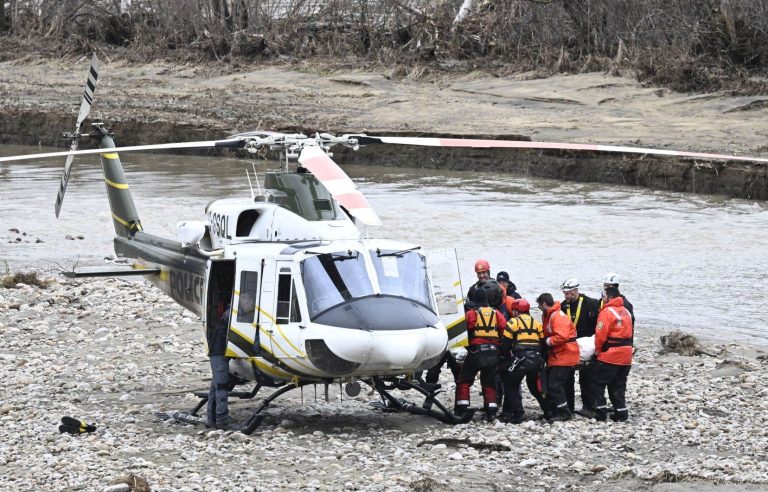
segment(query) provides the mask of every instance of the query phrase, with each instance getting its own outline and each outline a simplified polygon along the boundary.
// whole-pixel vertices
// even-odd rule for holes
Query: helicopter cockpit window
[[[310,319],[330,308],[349,300],[374,294],[372,285],[365,267],[364,257],[357,252],[342,251],[338,252],[318,254],[301,261],[302,277],[307,297]]]
[[[290,173],[270,173],[265,177],[265,186],[269,188],[275,202],[285,208],[310,221],[333,220],[341,218],[342,214],[329,192],[314,175],[307,173],[296,174]]]
[[[253,323],[254,319],[255,305],[256,296],[258,288],[258,272],[246,271],[242,271],[241,276],[237,316],[236,321],[242,323]]]
[[[301,322],[301,316],[295,286],[291,274],[280,274],[278,282],[276,320],[278,324],[282,324],[292,322]]]
[[[369,251],[376,270],[379,286],[383,295],[384,294],[412,299],[435,311],[432,299],[425,258],[415,251],[377,250]]]

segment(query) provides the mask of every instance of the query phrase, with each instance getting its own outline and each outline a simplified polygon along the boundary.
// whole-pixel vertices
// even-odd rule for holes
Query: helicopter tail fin
[[[99,146],[105,151],[100,154],[103,173],[115,231],[118,236],[129,237],[142,230],[141,222],[128,186],[120,159],[117,152],[110,152],[109,148],[115,148],[114,141],[102,124],[95,124],[94,128],[100,131],[102,135]]]

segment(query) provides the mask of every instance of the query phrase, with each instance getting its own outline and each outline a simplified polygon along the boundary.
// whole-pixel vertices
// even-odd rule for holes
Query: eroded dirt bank
[[[534,80],[472,76],[419,82],[390,76],[387,72],[320,73],[316,70],[299,71],[276,67],[251,66],[236,72],[227,67],[162,64],[138,65],[104,59],[92,117],[104,120],[115,130],[120,146],[218,138],[237,132],[261,129],[319,132],[509,138],[637,146],[763,156],[768,150],[768,97],[720,93],[701,95],[681,94],[662,89],[641,87],[632,79],[593,73]],[[768,199],[768,167],[762,164],[717,162],[628,156],[520,151],[441,149],[376,146],[353,152],[337,151],[339,162],[454,169],[501,170],[552,178],[638,185],[656,189],[720,194],[751,199]],[[0,143],[63,146],[58,134],[72,129],[88,61],[64,62],[28,57],[22,60],[0,63]]]

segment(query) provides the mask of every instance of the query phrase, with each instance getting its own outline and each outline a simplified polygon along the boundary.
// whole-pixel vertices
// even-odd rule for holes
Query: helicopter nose
[[[373,332],[372,337],[371,355],[369,365],[376,367],[384,367],[395,370],[413,370],[422,364],[424,360],[431,359],[442,354],[445,349],[447,341],[447,332],[443,329],[430,327],[421,329],[401,332]]]

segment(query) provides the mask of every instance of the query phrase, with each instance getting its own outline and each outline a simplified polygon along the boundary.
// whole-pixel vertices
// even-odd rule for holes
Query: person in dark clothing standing
[[[504,400],[500,420],[515,424],[524,422],[524,413],[520,388],[521,382],[525,378],[529,390],[539,404],[546,417],[550,414],[539,386],[539,376],[545,365],[545,350],[543,342],[544,336],[542,324],[529,315],[530,305],[526,299],[517,299],[512,305],[512,316],[503,332],[501,350],[501,372],[504,385]]]
[[[505,292],[505,296],[508,296],[514,299],[521,299],[521,295],[516,291],[516,286],[510,279],[509,274],[505,271],[500,271],[496,276],[496,280],[499,284],[503,288]]]
[[[207,426],[223,429],[232,429],[232,424],[228,409],[229,375],[229,359],[226,355],[227,338],[230,322],[230,315],[231,307],[228,303],[218,318],[213,322],[208,324],[208,328],[206,334],[208,346],[208,354],[211,366],[212,376],[207,405]],[[254,311],[254,297],[250,294],[244,293],[239,296],[239,310],[243,312]]]
[[[561,303],[561,310],[568,315],[575,326],[577,338],[594,336],[600,305],[599,301],[579,292],[579,281],[575,278],[569,278],[561,284],[564,299]],[[592,418],[594,409],[592,408],[593,400],[589,393],[591,389],[590,379],[593,361],[581,361],[578,367],[579,377],[579,384],[581,393],[582,409],[575,413]],[[575,411],[574,381],[570,381],[567,385],[567,394],[571,412]]]

